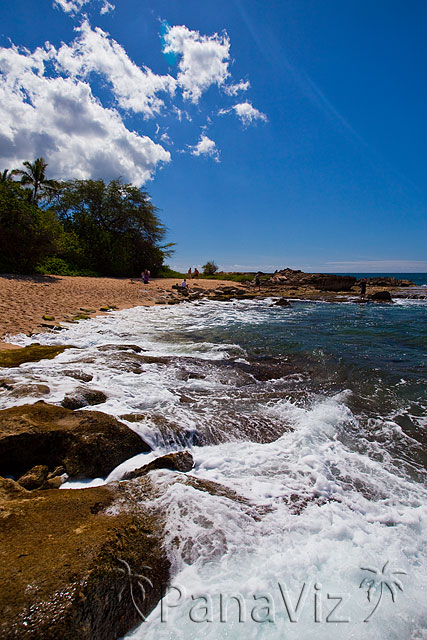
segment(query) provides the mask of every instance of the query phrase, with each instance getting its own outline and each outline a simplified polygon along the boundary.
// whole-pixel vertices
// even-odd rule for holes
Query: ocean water
[[[127,638],[185,640],[203,637],[214,640],[368,638],[421,640],[427,638],[426,457],[426,335],[427,303],[422,300],[399,300],[391,305],[330,304],[296,301],[289,307],[273,307],[270,300],[222,302],[205,301],[171,307],[136,308],[81,322],[58,334],[15,338],[22,345],[34,341],[75,345],[52,361],[28,363],[6,373],[17,385],[48,384],[50,391],[42,399],[57,403],[82,384],[68,373],[81,370],[94,376],[88,387],[106,392],[106,402],[93,408],[118,416],[130,413],[142,413],[139,422],[127,424],[150,442],[154,451],[125,462],[107,477],[84,483],[66,483],[64,490],[121,479],[124,472],[170,450],[191,449],[195,462],[193,477],[218,483],[239,496],[239,500],[171,482],[172,471],[154,471],[151,478],[165,489],[157,502],[166,515],[166,542],[164,551],[172,565],[172,583],[161,603]],[[20,397],[5,389],[0,391],[0,407],[37,401],[31,394]],[[139,345],[145,360],[131,350],[117,350],[116,345]]]

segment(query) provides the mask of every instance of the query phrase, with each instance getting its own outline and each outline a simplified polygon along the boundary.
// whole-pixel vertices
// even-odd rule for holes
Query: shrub
[[[203,274],[206,275],[214,275],[218,269],[218,267],[213,260],[209,260],[202,268],[203,268]]]

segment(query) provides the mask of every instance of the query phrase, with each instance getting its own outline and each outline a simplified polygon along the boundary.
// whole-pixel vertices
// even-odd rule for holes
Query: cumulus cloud
[[[80,12],[85,5],[89,4],[93,0],[54,0],[52,5],[62,9],[67,14],[74,15]],[[105,14],[115,9],[115,6],[107,0],[102,0],[103,4],[100,10],[100,14]]]
[[[46,77],[44,64],[50,61],[56,50],[48,45],[45,49],[39,48],[32,54],[26,50],[21,51],[14,47],[0,50],[0,161],[2,165],[13,168],[19,166],[23,160],[43,156],[48,160],[50,176],[61,178],[77,178],[102,177],[107,180],[121,176],[127,181],[140,185],[150,179],[160,162],[170,162],[170,153],[147,137],[128,130],[116,109],[104,108],[94,96],[88,83],[74,77]]]
[[[223,109],[219,110],[218,115],[223,115],[229,113],[234,110],[236,114],[240,119],[245,126],[247,126],[257,120],[268,121],[267,116],[254,107],[248,101],[243,103],[239,103],[228,109]]]
[[[226,32],[221,37],[217,34],[210,36],[201,35],[198,31],[193,31],[184,26],[168,27],[163,36],[164,45],[163,49],[164,55],[172,54],[181,56],[178,65],[179,71],[177,77],[177,81],[183,92],[183,97],[197,103],[202,95],[210,86],[215,84],[221,86],[230,75],[228,70],[230,42]]]
[[[244,81],[242,80],[238,83],[224,86],[223,89],[226,94],[230,96],[235,96],[241,91],[246,91],[250,88],[250,84],[249,81]]]
[[[202,134],[196,146],[189,147],[191,154],[195,156],[207,156],[212,157],[215,161],[219,162],[219,152],[216,146],[216,143],[207,136]]]
[[[67,73],[73,78],[86,79],[93,73],[101,75],[110,83],[114,95],[120,107],[137,113],[141,113],[146,117],[151,117],[160,112],[165,103],[156,94],[160,92],[165,92],[172,96],[175,91],[177,81],[169,75],[164,76],[155,74],[147,66],[141,69],[129,58],[123,47],[114,40],[105,32],[99,28],[92,29],[88,22],[84,21],[81,26],[76,29],[80,34],[70,45],[63,44],[53,56],[58,70]]]

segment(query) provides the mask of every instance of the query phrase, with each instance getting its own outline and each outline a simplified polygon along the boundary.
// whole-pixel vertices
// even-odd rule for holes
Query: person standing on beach
[[[150,276],[150,271],[147,269],[146,269],[141,273],[142,279],[144,284],[148,284]]]
[[[192,278],[193,277],[192,272],[191,266],[190,268],[189,268],[187,273],[189,278]]]
[[[199,272],[196,266],[194,269],[193,276],[194,278],[198,278],[199,274]]]
[[[361,297],[365,297],[366,294],[367,280],[366,278],[363,278],[360,283],[360,287],[361,289],[360,293]]]

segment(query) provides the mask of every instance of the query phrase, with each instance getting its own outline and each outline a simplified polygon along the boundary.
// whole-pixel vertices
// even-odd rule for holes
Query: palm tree
[[[37,201],[45,197],[49,199],[57,192],[59,185],[56,180],[47,180],[45,170],[48,165],[42,157],[38,158],[32,163],[25,161],[22,163],[27,170],[15,170],[13,173],[21,176],[21,185],[32,185],[32,190],[30,200],[33,203],[37,203]]]
[[[10,182],[13,181],[13,176],[16,175],[17,170],[13,170],[11,171],[7,169],[4,169],[2,173],[0,175],[0,183]]]

